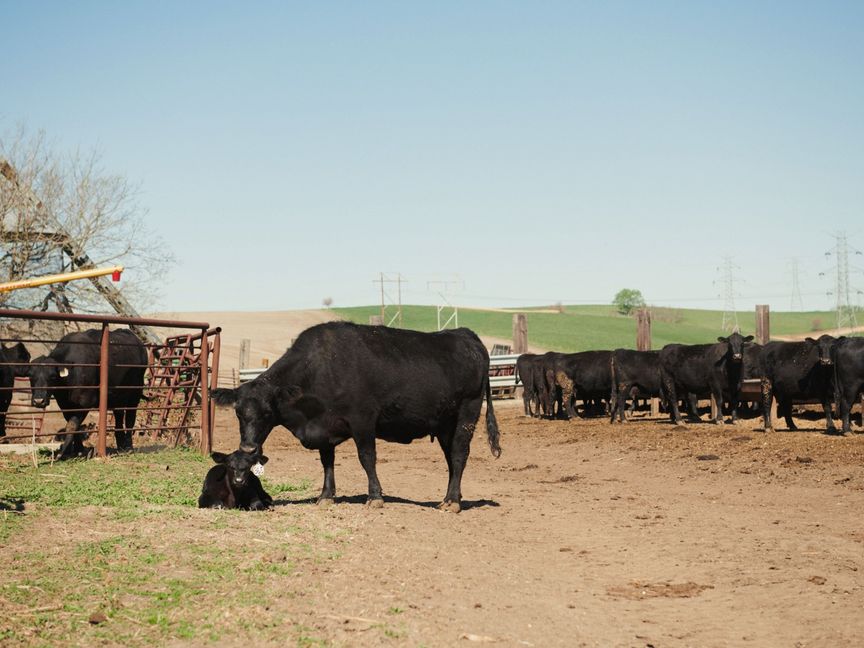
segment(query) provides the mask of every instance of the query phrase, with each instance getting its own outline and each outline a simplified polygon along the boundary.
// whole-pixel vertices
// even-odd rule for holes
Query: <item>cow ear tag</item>
[[[69,373],[69,369],[65,367],[62,367],[59,372],[59,376],[63,378],[68,377]]]
[[[264,466],[260,462],[256,462],[251,469],[252,474],[256,476],[256,477],[260,477],[264,472]]]

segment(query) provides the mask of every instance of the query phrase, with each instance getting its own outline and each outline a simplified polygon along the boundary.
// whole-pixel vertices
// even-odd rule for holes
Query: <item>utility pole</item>
[[[401,285],[405,282],[400,273],[391,274],[389,275],[381,272],[378,279],[372,281],[380,285],[380,311],[381,323],[386,326],[401,328],[403,323],[402,303],[401,294]],[[395,300],[392,295],[392,288],[387,289],[395,283],[396,288],[396,295]]]
[[[733,263],[731,256],[724,256],[722,266],[717,269],[721,274],[720,282],[721,286],[721,292],[719,296],[724,300],[724,309],[721,327],[721,331],[734,331],[739,329],[739,324],[737,318],[737,313],[735,307],[735,282],[740,280],[735,275],[735,270],[741,269]]]
[[[850,285],[850,267],[848,258],[850,251],[845,232],[840,232],[834,235],[835,241],[834,250],[825,253],[826,259],[834,256],[834,264],[835,286],[833,294],[836,298],[836,326],[838,333],[844,328],[853,328],[857,326],[856,309],[850,297],[853,292],[861,293]],[[851,252],[857,255],[862,255],[861,251],[852,248]],[[830,290],[827,295],[833,295]],[[859,271],[858,267],[852,269]]]

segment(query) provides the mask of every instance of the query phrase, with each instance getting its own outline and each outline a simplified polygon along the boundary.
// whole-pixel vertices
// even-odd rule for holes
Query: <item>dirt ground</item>
[[[820,423],[798,420],[804,431],[761,433],[756,420],[720,427],[706,423],[677,429],[663,420],[640,420],[612,427],[605,419],[542,422],[525,418],[515,400],[495,402],[501,432],[502,458],[490,457],[483,424],[479,424],[463,484],[464,510],[459,515],[436,510],[446,486],[446,466],[438,446],[420,441],[408,446],[379,442],[379,474],[386,496],[383,510],[364,507],[366,480],[350,441],[336,451],[337,504],[317,508],[307,494],[283,500],[261,521],[301,513],[306,521],[347,539],[342,557],[298,574],[298,590],[283,600],[288,613],[317,637],[345,646],[389,645],[446,646],[488,643],[517,646],[860,646],[864,639],[864,525],[864,434],[833,438],[819,433]],[[268,478],[280,480],[310,480],[316,493],[322,476],[317,454],[302,449],[289,432],[277,427],[266,444]],[[235,449],[239,435],[232,411],[219,410],[216,448]],[[384,620],[394,628],[392,636],[370,631]]]

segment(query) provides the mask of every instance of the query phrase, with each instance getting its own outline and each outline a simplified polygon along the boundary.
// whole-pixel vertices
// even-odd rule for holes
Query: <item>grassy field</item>
[[[567,352],[625,347],[634,347],[636,328],[634,318],[619,315],[611,305],[565,306],[562,312],[542,312],[550,309],[523,309],[528,315],[529,342],[542,348]],[[722,311],[656,308],[653,312],[652,332],[654,349],[669,343],[701,343],[714,341],[721,333]],[[813,330],[828,328],[834,324],[834,312],[771,312],[771,331],[775,336],[808,333]],[[459,309],[459,324],[475,330],[478,334],[510,339],[512,335],[512,313],[489,310]],[[423,331],[435,331],[437,326],[435,306],[403,306],[403,327]],[[345,319],[359,323],[368,323],[370,316],[379,314],[378,306],[333,309],[336,313]],[[738,320],[743,334],[753,333],[755,316],[751,311],[738,312]]]
[[[322,531],[304,529],[291,517],[262,526],[254,525],[256,515],[237,511],[201,511],[196,508],[203,476],[212,464],[193,451],[163,450],[112,458],[109,462],[73,460],[53,464],[43,456],[35,467],[30,457],[0,456],[0,544],[3,548],[4,566],[0,579],[0,645],[53,646],[201,644],[281,637],[299,646],[323,644],[271,605],[292,587],[296,569],[310,563],[325,563],[339,553],[338,541]],[[287,492],[305,490],[309,485],[270,483],[264,486],[277,500]]]

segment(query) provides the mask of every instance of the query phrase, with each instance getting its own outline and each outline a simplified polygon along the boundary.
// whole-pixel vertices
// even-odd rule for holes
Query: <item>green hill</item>
[[[625,347],[635,348],[636,327],[634,318],[618,314],[613,306],[600,305],[566,306],[561,312],[542,312],[550,309],[525,308],[502,311],[459,308],[459,324],[472,329],[479,334],[510,339],[512,334],[512,314],[518,310],[527,313],[529,342],[542,348],[567,352]],[[669,343],[698,343],[713,342],[721,333],[722,311],[687,309],[654,308],[652,326],[653,348],[658,349]],[[813,330],[829,328],[834,322],[834,312],[811,311],[807,312],[771,312],[771,335],[789,335],[807,333]],[[436,306],[403,306],[403,328],[433,332],[437,327]],[[380,309],[376,306],[332,309],[342,318],[359,323],[368,323],[370,316],[379,315]],[[737,316],[743,334],[753,334],[755,317],[753,311],[740,311]]]

